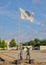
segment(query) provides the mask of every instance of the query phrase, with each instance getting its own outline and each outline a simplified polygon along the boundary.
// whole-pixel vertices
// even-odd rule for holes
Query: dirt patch
[[[46,65],[46,62],[35,62],[30,64],[28,63],[24,63],[24,62],[20,64],[17,65]],[[0,65],[16,65],[16,64],[9,62],[5,61],[7,62],[1,62]]]

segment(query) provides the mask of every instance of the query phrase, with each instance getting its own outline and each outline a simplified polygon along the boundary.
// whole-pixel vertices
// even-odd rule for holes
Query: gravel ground
[[[44,51],[38,51],[40,50],[37,51],[33,50],[35,51],[30,51],[30,58],[35,60],[36,61],[46,62],[46,52]],[[0,52],[8,56],[18,59],[19,51],[14,51],[16,50],[12,51],[2,51]],[[24,50],[22,57],[23,55],[23,59],[26,59],[26,52]]]
[[[28,63],[23,63],[17,65],[46,65],[46,62],[35,62],[30,64]],[[4,62],[0,63],[0,65],[16,65],[16,64],[8,62]]]
[[[46,49],[45,51],[41,51],[37,50],[39,51],[35,50],[37,51],[34,50],[32,51],[30,51],[30,58],[33,59],[34,59],[34,63],[31,64],[25,63],[24,62],[19,65],[46,65]],[[0,62],[0,65],[16,65],[14,63],[10,63],[16,59],[18,59],[18,57],[19,51],[11,50],[13,51],[0,51],[0,57],[2,57],[6,60],[8,60],[4,62]],[[26,59],[26,52],[24,50],[23,55],[23,59]]]

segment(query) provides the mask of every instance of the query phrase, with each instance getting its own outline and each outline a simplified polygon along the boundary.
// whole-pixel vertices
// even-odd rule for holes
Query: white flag
[[[33,12],[29,12],[21,8],[20,7],[21,19],[25,19],[30,21],[33,22],[34,22],[34,13]]]

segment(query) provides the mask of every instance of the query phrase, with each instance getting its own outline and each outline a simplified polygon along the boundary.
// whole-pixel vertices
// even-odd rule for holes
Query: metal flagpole
[[[18,46],[18,63],[16,64],[19,64],[19,60],[22,60],[22,46],[20,44],[21,40],[20,33],[20,10],[17,11],[19,11],[18,18],[18,43],[19,41]]]
[[[18,9],[19,14],[18,12],[18,56],[17,65],[19,64],[20,52],[20,13]]]

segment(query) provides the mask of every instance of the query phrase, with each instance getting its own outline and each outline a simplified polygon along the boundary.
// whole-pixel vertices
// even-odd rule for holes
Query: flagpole
[[[19,41],[18,48],[18,61],[21,59],[22,61],[22,45],[20,45],[21,41],[20,32],[21,31],[20,28],[20,9],[18,9],[19,14],[18,15],[18,38],[19,36],[18,41]],[[18,63],[18,64],[19,64],[20,63]]]
[[[18,60],[17,65],[20,63],[18,63],[19,61],[20,55],[19,57],[20,53],[20,12],[18,8],[18,58],[17,62]]]

